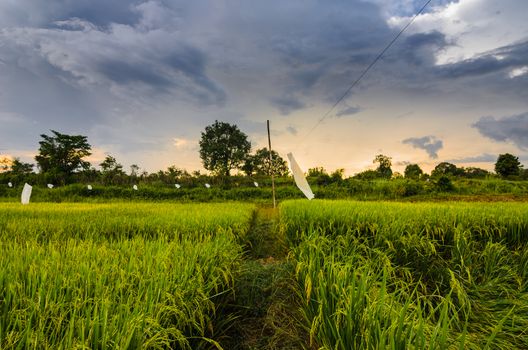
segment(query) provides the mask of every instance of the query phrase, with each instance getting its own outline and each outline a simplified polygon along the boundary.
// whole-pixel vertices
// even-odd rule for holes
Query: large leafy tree
[[[463,174],[463,169],[459,168],[457,168],[454,164],[446,162],[441,162],[434,168],[431,174],[433,177],[450,176],[457,176]]]
[[[392,158],[381,154],[377,155],[376,155],[374,160],[373,161],[374,164],[378,163],[377,172],[378,172],[380,177],[384,178],[388,178],[390,179],[392,175],[392,171],[391,167],[392,165],[392,161],[391,163]]]
[[[90,168],[90,163],[82,159],[90,155],[91,147],[87,140],[87,136],[77,135],[71,135],[63,134],[51,129],[52,134],[51,136],[44,134],[40,135],[43,140],[39,142],[40,146],[39,151],[35,159],[41,172],[67,176],[80,170],[86,170]]]
[[[33,170],[34,165],[30,163],[21,162],[19,158],[15,158],[12,163],[10,172],[15,175],[25,175],[30,174],[34,171]]]
[[[419,179],[422,174],[423,174],[423,170],[420,168],[418,164],[410,164],[406,166],[404,173],[405,178],[415,179]]]
[[[508,153],[500,154],[495,164],[495,169],[496,173],[502,177],[506,177],[515,175],[519,175],[522,167],[519,161],[518,157]]]
[[[272,159],[270,162],[270,153],[268,148],[262,148],[257,150],[254,155],[249,155],[246,160],[243,169],[247,175],[268,175],[272,174],[276,176],[285,176],[289,173],[288,167],[286,161],[274,150],[271,151]]]
[[[241,166],[247,158],[251,148],[251,144],[248,140],[246,134],[239,130],[238,126],[223,122],[215,121],[215,123],[206,127],[204,132],[201,133],[201,139],[199,143],[200,147],[200,155],[205,169],[209,170],[219,175],[230,176],[230,171],[241,167]]]

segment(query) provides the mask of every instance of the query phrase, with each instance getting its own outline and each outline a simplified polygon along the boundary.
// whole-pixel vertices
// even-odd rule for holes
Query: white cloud
[[[413,26],[409,28],[409,32],[427,32],[435,30],[445,34],[448,40],[457,43],[451,46],[437,54],[437,64],[452,63],[474,57],[481,53],[518,42],[528,38],[528,22],[525,17],[528,10],[528,2],[516,0],[462,0],[457,3],[453,2],[441,7],[436,7],[432,12],[423,14],[417,18]],[[394,27],[400,27],[410,19],[406,17],[393,17],[387,22]]]
[[[516,68],[514,69],[509,72],[509,76],[511,79],[522,76],[528,73],[528,66],[522,66],[524,67]]]

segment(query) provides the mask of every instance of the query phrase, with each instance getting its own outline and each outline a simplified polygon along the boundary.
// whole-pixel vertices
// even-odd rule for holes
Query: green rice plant
[[[175,348],[188,349],[221,347],[214,336],[222,331],[216,328],[217,312],[227,293],[231,293],[242,253],[239,235],[244,235],[249,227],[254,209],[252,205],[225,204],[203,205],[158,205],[154,204],[64,205],[39,204],[24,207],[5,204],[0,216],[0,349],[160,349]]]
[[[303,309],[306,327],[310,330],[312,346],[327,349],[439,349],[526,348],[528,344],[528,282],[526,270],[528,247],[528,205],[520,203],[444,203],[440,204],[364,203],[340,201],[291,201],[280,204],[281,228],[288,237],[292,248],[291,256],[297,264],[297,277],[299,293],[306,303]]]
[[[17,203],[0,203],[0,240],[19,240],[24,241],[30,238],[36,239],[41,242],[71,238],[101,241],[126,239],[137,236],[153,239],[161,235],[171,238],[186,236],[213,235],[220,231],[230,230],[237,235],[244,236],[249,228],[254,209],[253,205],[234,203],[225,204],[219,203],[212,204],[196,203],[191,204],[147,203],[112,203],[102,204],[68,203],[53,204],[47,203],[33,203],[27,206],[23,206]]]

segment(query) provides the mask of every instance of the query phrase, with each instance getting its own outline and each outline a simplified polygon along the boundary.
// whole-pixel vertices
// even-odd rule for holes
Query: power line
[[[386,46],[367,67],[359,76],[348,88],[341,96],[321,118],[317,122],[304,137],[304,139],[310,135],[330,114],[337,106],[363,78],[370,70],[383,56],[404,32],[415,20],[422,13],[432,0],[428,0],[412,18]]]

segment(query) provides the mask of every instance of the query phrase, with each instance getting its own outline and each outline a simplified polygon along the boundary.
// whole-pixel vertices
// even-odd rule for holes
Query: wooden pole
[[[270,171],[272,183],[273,206],[273,208],[276,208],[275,185],[274,182],[274,178],[272,162],[273,161],[272,156],[271,140],[270,135],[270,123],[268,119],[267,121],[267,129],[268,137],[269,151]]]

